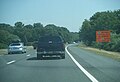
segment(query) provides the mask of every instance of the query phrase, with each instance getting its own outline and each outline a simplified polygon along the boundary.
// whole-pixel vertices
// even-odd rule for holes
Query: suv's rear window
[[[51,42],[49,41],[56,42],[62,42],[62,41],[61,37],[57,36],[43,36],[45,37],[41,37],[39,40],[39,43],[43,42],[41,43],[46,42]]]

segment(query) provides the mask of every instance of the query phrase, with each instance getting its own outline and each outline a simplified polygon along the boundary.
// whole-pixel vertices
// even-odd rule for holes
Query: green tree
[[[40,23],[34,23],[33,26],[35,28],[43,28],[43,25]]]
[[[24,29],[28,28],[26,29],[33,29],[33,27],[30,23],[29,25],[25,25],[24,28]]]
[[[5,47],[3,46],[7,45],[12,42],[13,39],[18,39],[18,38],[23,42],[26,44],[30,43],[28,42],[33,42],[38,40],[39,38],[39,37],[47,35],[57,35],[61,36],[64,40],[65,42],[69,42],[70,43],[78,39],[77,37],[77,33],[73,33],[69,32],[69,30],[65,27],[63,27],[57,26],[53,24],[49,24],[44,27],[43,26],[41,23],[34,23],[32,26],[31,24],[25,25],[21,22],[16,22],[14,26],[8,25],[10,24],[1,23],[0,26],[0,34],[1,32],[0,37],[0,45],[3,44],[2,46]]]
[[[72,40],[72,42],[78,42],[79,40],[79,33],[77,32],[71,32]]]
[[[49,24],[44,27],[45,33],[45,35],[58,35],[57,26],[56,26],[53,24]]]
[[[21,22],[16,22],[14,27],[17,28],[23,28],[24,26],[25,25]]]
[[[12,41],[17,40],[20,38],[16,35],[12,34],[7,31],[3,30],[0,30],[0,48],[6,48],[8,44],[9,45]]]
[[[85,19],[85,21],[84,21],[81,29],[79,33],[80,35],[80,40],[81,40],[87,45],[91,45],[91,42],[95,40],[95,36],[92,35],[95,35],[95,31],[92,27],[90,23],[91,22]]]
[[[10,24],[0,23],[0,30],[5,30],[11,33],[15,32],[14,31],[14,30],[13,26],[9,25]]]
[[[100,47],[98,46],[102,44],[100,44],[95,42],[95,32],[99,30],[110,30],[111,32],[111,42],[107,43],[101,43],[103,44],[103,48],[107,50],[118,51],[119,51],[120,43],[119,44],[120,39],[118,37],[116,38],[115,36],[119,36],[120,32],[120,10],[116,10],[118,11],[113,11],[99,12],[95,13],[92,17],[91,16],[89,21],[87,20],[84,21],[80,30],[79,33],[80,40],[82,40],[85,44],[94,46],[95,47]]]

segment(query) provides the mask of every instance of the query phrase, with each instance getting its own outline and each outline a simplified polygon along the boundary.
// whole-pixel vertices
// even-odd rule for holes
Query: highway
[[[45,58],[42,60],[37,60],[36,55],[36,50],[30,49],[27,50],[27,53],[21,54],[4,55],[0,56],[0,82],[93,82],[120,82],[120,62],[114,60],[109,58],[98,55],[95,54],[81,49],[77,47],[74,45],[68,45],[70,46],[66,47],[66,57],[65,59],[53,58]],[[71,57],[72,55],[73,59]]]

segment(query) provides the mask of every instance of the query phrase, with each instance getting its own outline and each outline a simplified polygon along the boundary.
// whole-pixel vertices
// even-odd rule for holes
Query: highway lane
[[[26,54],[20,55],[22,54],[16,54],[12,55],[2,56],[0,57],[1,61],[4,60],[4,62],[1,62],[7,65],[0,68],[0,82],[92,82],[86,76],[74,63],[70,58],[66,52],[66,59],[52,58],[46,58],[43,60],[37,60],[36,55],[36,51],[34,50],[30,50]],[[9,59],[10,60],[16,60],[16,61],[10,64],[6,64]],[[29,54],[30,54],[30,56],[26,56]],[[8,56],[8,59],[7,58]]]
[[[36,55],[36,51],[32,49],[31,49],[26,52],[28,53],[22,54],[17,54],[2,56],[0,56],[0,82],[91,82],[91,80],[80,70],[66,52],[66,59],[52,58],[46,58],[43,60],[37,60]],[[120,77],[120,62],[101,56],[95,54],[87,51],[85,51],[73,45],[73,46],[68,47],[68,50],[77,61],[92,75],[100,82],[119,82],[120,80],[119,75]],[[13,60],[15,60],[15,62],[8,64],[6,63]]]
[[[73,56],[86,70],[90,73],[100,82],[120,82],[120,62],[117,61],[103,56],[97,55],[88,51],[83,50],[75,46],[70,46],[72,47],[68,47],[70,48],[68,49],[71,54],[73,54]]]
[[[10,62],[15,60],[16,62],[16,60],[19,61],[25,58],[27,57],[25,56],[30,56],[28,55],[35,53],[33,51],[35,50],[31,49],[27,49],[27,53],[21,54],[7,54],[0,56],[0,68],[6,66],[6,64]],[[31,52],[31,50],[32,50],[32,51]]]

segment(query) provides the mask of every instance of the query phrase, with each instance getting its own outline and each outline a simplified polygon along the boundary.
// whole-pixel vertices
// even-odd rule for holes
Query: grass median
[[[99,55],[105,56],[111,58],[120,62],[120,52],[116,52],[108,51],[101,49],[94,48],[85,46],[86,45],[77,45],[79,46],[76,46],[80,48],[88,51],[96,54]]]

